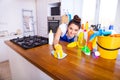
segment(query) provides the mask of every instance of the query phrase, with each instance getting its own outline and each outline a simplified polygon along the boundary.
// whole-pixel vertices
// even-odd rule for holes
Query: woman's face
[[[68,32],[67,33],[69,37],[74,37],[78,32],[79,31],[79,27],[77,25],[73,24],[72,24],[68,26]]]

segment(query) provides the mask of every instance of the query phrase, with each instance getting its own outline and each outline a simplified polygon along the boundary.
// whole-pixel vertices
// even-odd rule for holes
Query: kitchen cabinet
[[[0,39],[0,47],[1,45],[0,50],[0,62],[2,62],[8,60],[8,54],[7,56],[6,46],[3,39]]]
[[[17,45],[9,41],[5,41],[5,42],[8,46],[12,48],[13,49],[9,49],[10,55],[9,53],[10,58],[10,62],[12,70],[11,70],[14,75],[12,75],[14,78],[14,79],[12,77],[12,80],[51,80],[51,79],[58,80],[81,80],[79,79],[86,80],[119,80],[120,78],[119,73],[120,75],[120,67],[119,62],[120,58],[120,54],[119,53],[117,59],[109,60],[110,59],[105,59],[101,57],[96,57],[93,55],[85,55],[81,50],[76,47],[77,48],[69,48],[67,47],[68,43],[67,42],[63,42],[61,41],[60,43],[62,46],[64,53],[68,54],[67,55],[66,57],[60,60],[56,59],[52,54],[51,56],[51,51],[53,51],[53,46],[52,46],[48,44],[36,47],[31,49],[25,50]],[[19,78],[15,78],[17,76]],[[104,75],[101,74],[105,73],[104,74]]]
[[[10,66],[11,73],[12,79],[13,80],[54,80],[38,68],[32,64],[16,52],[9,47],[7,45],[7,50],[9,55],[8,55]]]
[[[4,42],[5,40],[9,40],[15,38],[19,36],[20,37],[22,35],[18,35],[16,36],[12,36],[0,37],[0,47],[1,45],[0,50],[0,62],[2,62],[8,60],[9,60],[8,57],[8,53],[7,49],[8,49],[6,44]]]
[[[76,0],[78,1],[72,0],[48,0],[48,16],[50,14],[49,10],[50,12],[49,8],[52,6],[56,6],[59,2],[60,4],[60,10],[61,14],[60,12],[61,17],[64,13],[68,13],[68,12],[73,16],[76,14],[80,16],[81,16],[82,8],[82,6],[83,0]],[[68,2],[69,2],[69,3],[68,4]],[[66,6],[66,4],[67,4],[67,5]],[[58,6],[59,8],[59,5]]]
[[[36,13],[37,17],[37,34],[43,36],[47,36],[48,34],[47,29],[48,31],[47,24],[47,5],[48,7],[47,3],[48,4],[47,0],[38,0],[36,1],[37,15]]]

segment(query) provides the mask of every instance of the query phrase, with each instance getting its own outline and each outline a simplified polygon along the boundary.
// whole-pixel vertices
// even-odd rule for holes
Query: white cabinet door
[[[8,60],[8,54],[7,56],[6,46],[4,42],[4,40],[0,39],[0,62]]]
[[[8,56],[9,59],[11,72],[12,76],[12,80],[53,80],[51,77],[39,69],[28,61],[16,52],[13,50],[8,46],[8,53],[9,51]]]
[[[19,35],[17,36],[10,36],[4,37],[0,37],[0,62],[2,62],[8,60],[9,60],[8,57],[8,50],[7,52],[8,48],[7,46],[4,42],[4,41],[9,40],[14,38],[21,37],[23,35]]]
[[[48,31],[47,22],[47,8],[48,4],[47,0],[37,0],[36,4],[37,6],[37,18],[38,22],[37,20],[37,25],[38,29],[37,27],[38,31],[37,29],[38,35],[44,36],[48,35]]]

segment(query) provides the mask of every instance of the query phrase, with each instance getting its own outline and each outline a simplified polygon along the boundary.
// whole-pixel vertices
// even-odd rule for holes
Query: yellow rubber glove
[[[82,48],[85,44],[84,36],[84,32],[80,32],[78,36],[78,37],[77,41],[72,42],[67,45],[68,48],[72,48],[77,46],[78,48]]]
[[[67,47],[72,48],[77,46],[77,42],[72,42],[68,44]]]
[[[82,48],[85,44],[86,42],[84,38],[84,32],[80,32],[77,40],[78,44],[78,46],[77,44],[78,48]]]
[[[59,44],[57,44],[53,47],[55,48],[54,55],[55,58],[62,58],[63,57],[63,53],[62,46]]]

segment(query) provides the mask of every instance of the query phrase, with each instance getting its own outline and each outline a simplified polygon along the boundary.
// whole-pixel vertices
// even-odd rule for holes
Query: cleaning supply
[[[84,34],[83,30],[82,32],[80,32],[77,40],[78,42],[78,46],[77,44],[78,48],[82,48],[85,44]]]
[[[85,45],[85,41],[86,42],[84,38],[84,34],[83,31],[79,33],[77,41],[72,42],[67,45],[68,48],[79,47],[77,48],[81,48]]]
[[[93,48],[92,43],[90,40],[87,44],[88,47],[92,52]]]
[[[97,43],[96,45],[97,37],[96,37],[91,41],[92,43],[92,47],[93,49],[96,48]]]
[[[85,45],[87,45],[88,35],[88,31],[84,30],[84,38],[86,42],[85,41]]]
[[[88,30],[88,34],[87,43],[90,39],[90,37],[94,32],[92,28],[90,28],[89,32]]]
[[[93,49],[92,42],[93,41],[89,41],[90,39],[90,37],[94,32],[92,28],[90,28],[90,30],[88,32],[87,45],[91,51]]]
[[[100,36],[107,36],[113,33],[110,31],[105,31],[101,29],[100,30],[94,33],[90,36],[90,41],[92,41],[95,37]]]
[[[100,56],[100,55],[99,51],[95,51],[95,55],[96,57]]]
[[[109,35],[111,36],[98,36],[97,42],[98,48],[99,53],[100,51],[100,57],[107,59],[116,59],[118,55],[118,52],[120,48],[120,36],[116,37],[117,36],[113,36]],[[119,33],[119,35],[120,35],[120,34]]]
[[[52,30],[50,30],[49,35],[49,45],[53,45],[54,34],[53,34]]]
[[[113,25],[109,25],[109,30],[113,30]]]
[[[85,30],[88,31],[89,26],[88,21],[85,23]]]
[[[88,46],[87,47],[87,42],[88,38],[87,40],[88,36],[88,31],[86,30],[84,30],[84,39],[86,40],[85,45],[82,49],[82,53],[83,51],[86,55],[90,55],[90,50]]]
[[[113,25],[109,25],[109,31],[113,32],[110,34],[114,35],[112,34],[116,34],[118,33],[114,30],[114,26]]]
[[[82,52],[86,54],[86,55],[90,55],[90,53],[91,53],[89,48],[87,48],[89,47],[85,45],[82,49]]]
[[[81,27],[82,30],[84,30],[84,24],[82,24]]]
[[[64,13],[61,17],[61,23],[66,24],[68,24],[69,20],[69,18],[65,11],[65,9],[63,9],[63,13]]]
[[[69,48],[76,47],[78,43],[79,42],[75,41],[70,43],[66,46]]]
[[[54,49],[56,50],[52,51],[52,55],[56,58],[58,59],[62,59],[67,56],[67,54],[63,52],[62,47],[60,44],[56,44],[54,47]]]
[[[71,21],[71,15],[67,9],[67,11],[68,21]]]
[[[62,46],[60,44],[56,44],[54,47],[55,49],[54,56],[57,58],[62,58],[63,54]]]
[[[92,49],[94,50],[91,52],[92,57],[95,58],[99,58],[100,54],[99,51],[95,50],[97,49]]]

